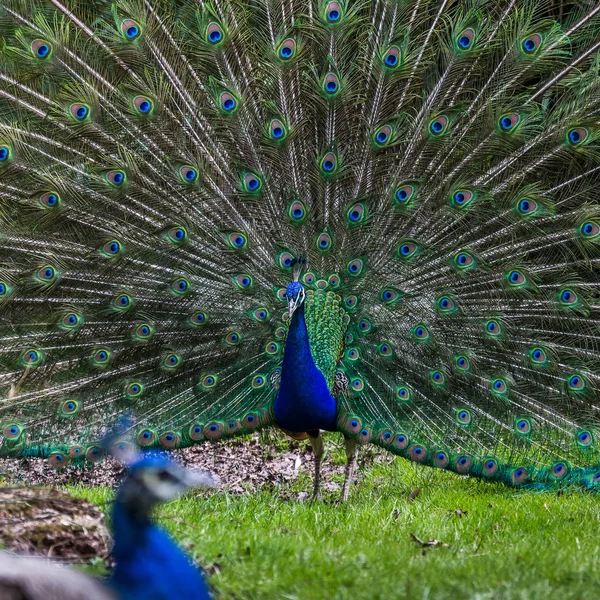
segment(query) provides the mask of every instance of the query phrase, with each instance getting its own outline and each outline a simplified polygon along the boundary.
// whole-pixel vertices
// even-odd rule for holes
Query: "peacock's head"
[[[297,308],[304,302],[305,296],[304,286],[298,281],[303,268],[306,264],[306,260],[302,258],[296,259],[295,257],[291,262],[293,270],[293,281],[287,285],[285,294],[288,304],[288,313],[290,319]]]
[[[122,485],[118,496],[117,501],[125,505],[129,511],[141,518],[146,517],[155,505],[173,498],[193,487],[215,487],[219,484],[210,474],[187,469],[160,455],[148,453],[131,465],[129,473]]]
[[[285,295],[287,300],[288,306],[288,312],[290,320],[295,311],[304,301],[305,297],[305,293],[304,288],[300,282],[296,281],[293,281],[287,286]]]

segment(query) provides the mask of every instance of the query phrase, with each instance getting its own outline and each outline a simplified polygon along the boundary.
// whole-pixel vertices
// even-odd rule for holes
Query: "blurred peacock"
[[[599,486],[600,282],[600,6],[592,2],[509,0],[232,0],[4,0],[0,9],[0,272],[2,456],[47,457],[55,466],[100,461],[103,451],[97,441],[121,413],[134,413],[133,436],[143,448],[177,448],[276,426],[297,438],[309,438],[315,454],[315,491],[318,495],[323,430],[343,433],[348,457],[343,497],[347,498],[359,444],[372,443],[418,463],[522,487]]]

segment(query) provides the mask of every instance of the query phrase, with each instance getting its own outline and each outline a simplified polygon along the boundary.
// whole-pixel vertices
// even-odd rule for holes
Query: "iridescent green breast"
[[[316,365],[325,376],[329,390],[333,389],[336,368],[343,354],[347,324],[346,314],[341,305],[341,298],[333,292],[320,289],[306,291],[305,310],[305,319],[309,337],[311,353]]]

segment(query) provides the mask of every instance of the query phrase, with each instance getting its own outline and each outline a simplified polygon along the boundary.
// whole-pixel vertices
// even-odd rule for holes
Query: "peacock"
[[[191,564],[189,558],[162,529],[151,522],[151,512],[156,505],[172,498],[192,487],[214,487],[217,481],[208,474],[185,469],[157,453],[150,453],[134,461],[117,494],[112,511],[112,524],[115,532],[113,553],[116,565],[107,586],[74,571],[59,568],[35,560],[0,555],[0,597],[9,600],[130,600],[146,599],[165,600],[175,597],[197,600],[209,600],[209,593],[200,571]]]
[[[343,434],[348,461],[342,499],[347,500],[360,446],[371,443],[416,463],[524,488],[599,487],[600,294],[600,5],[587,1],[475,0],[4,0],[0,9],[0,179],[1,455],[46,458],[54,466],[98,463],[105,451],[98,441],[121,414],[134,415],[128,432],[142,449],[172,449],[276,427],[312,445],[315,461],[314,496],[319,494],[324,431]]]

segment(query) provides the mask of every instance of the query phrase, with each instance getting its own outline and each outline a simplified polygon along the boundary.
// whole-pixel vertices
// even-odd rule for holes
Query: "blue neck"
[[[112,522],[114,533],[114,546],[113,553],[116,563],[110,583],[120,598],[130,600],[171,600],[175,598],[188,598],[198,600],[209,600],[209,595],[200,571],[191,564],[190,560],[166,533],[151,522],[148,516],[137,514],[117,497],[112,514]]]
[[[304,305],[301,305],[293,314],[287,337],[284,354],[279,392],[275,402],[275,414],[279,426],[291,432],[304,432],[320,429],[332,431],[336,430],[337,403],[329,391],[325,377],[315,364],[311,353],[309,338],[304,315]]]

